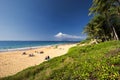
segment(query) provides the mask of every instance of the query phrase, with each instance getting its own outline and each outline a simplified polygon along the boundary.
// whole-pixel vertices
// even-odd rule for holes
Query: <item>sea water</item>
[[[38,48],[39,47],[52,45],[63,44],[76,43],[79,41],[0,41],[0,52],[7,51],[18,50],[22,50],[34,48]]]

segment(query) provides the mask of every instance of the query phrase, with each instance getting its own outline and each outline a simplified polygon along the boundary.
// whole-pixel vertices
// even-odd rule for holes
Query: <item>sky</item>
[[[84,28],[89,21],[91,17],[89,15],[88,17],[89,10],[90,6],[91,8],[92,0],[0,0],[0,40],[43,40],[41,41],[45,40],[49,41],[50,40],[79,40],[87,38],[85,34],[82,34]]]

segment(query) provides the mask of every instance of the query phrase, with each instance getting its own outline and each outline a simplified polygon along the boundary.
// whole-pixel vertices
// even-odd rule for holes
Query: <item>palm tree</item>
[[[116,0],[111,1],[113,0],[93,0],[93,4],[91,8],[90,9],[90,14],[94,14],[93,13],[96,15],[101,14],[101,15],[105,15],[105,17],[107,21],[106,21],[108,25],[107,27],[111,28],[109,29],[111,33],[112,38],[116,38],[114,39],[119,40],[118,35],[113,25],[111,24],[110,19],[110,13],[111,11],[110,10],[112,5],[115,4],[116,6],[116,3],[117,5]],[[119,2],[119,1],[118,0],[118,2]],[[114,9],[115,9],[115,8],[114,7]]]
[[[107,41],[109,36],[108,34],[109,32],[108,33],[109,29],[108,31],[107,27],[104,27],[107,25],[105,21],[106,21],[104,16],[98,15],[97,15],[92,18],[94,19],[91,19],[91,20],[87,25],[85,28],[84,32],[88,34],[89,38],[95,39],[99,39],[103,41]]]

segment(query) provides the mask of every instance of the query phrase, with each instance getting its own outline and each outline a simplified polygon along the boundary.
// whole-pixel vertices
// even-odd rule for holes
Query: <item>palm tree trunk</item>
[[[119,40],[118,36],[114,27],[113,25],[112,27],[114,34],[116,40]]]
[[[103,29],[103,35],[105,39],[105,41],[108,41],[106,36],[105,29]]]
[[[111,35],[113,39],[118,40],[119,40],[118,36],[114,27],[110,22],[109,19],[109,17],[106,12],[105,15],[107,20],[108,26],[109,27],[111,31]],[[115,38],[114,39],[114,37],[115,37]]]
[[[105,40],[103,41],[107,41],[106,35],[104,33],[103,35]]]

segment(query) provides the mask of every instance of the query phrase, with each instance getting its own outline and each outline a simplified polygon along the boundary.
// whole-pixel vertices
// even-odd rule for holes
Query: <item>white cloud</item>
[[[54,37],[58,38],[56,39],[65,40],[76,40],[85,39],[87,37],[85,36],[79,36],[73,35],[65,34],[61,32],[57,33]]]

